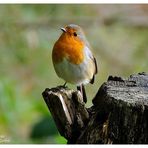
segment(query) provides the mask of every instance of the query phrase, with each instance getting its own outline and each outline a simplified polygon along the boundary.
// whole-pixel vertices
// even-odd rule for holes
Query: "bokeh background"
[[[59,135],[53,120],[42,97],[43,90],[48,87],[50,88],[64,83],[65,82],[57,77],[52,65],[51,54],[53,45],[61,33],[59,28],[71,23],[78,24],[83,28],[90,43],[94,51],[93,51],[98,63],[99,71],[94,85],[88,85],[86,86],[88,98],[90,98],[87,104],[88,107],[92,105],[91,100],[93,98],[101,84],[106,81],[109,75],[127,77],[131,74],[142,72],[148,72],[148,5],[120,4],[121,5],[99,4],[68,4],[66,5],[62,4],[34,5],[25,5],[16,4],[2,5],[1,3],[0,8],[0,143],[40,143],[59,144],[66,143],[65,139]],[[76,86],[68,85],[70,88],[75,89]]]

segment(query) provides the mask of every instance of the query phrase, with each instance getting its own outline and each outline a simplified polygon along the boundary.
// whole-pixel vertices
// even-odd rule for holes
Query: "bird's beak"
[[[64,28],[59,28],[64,32],[66,32],[66,29]]]

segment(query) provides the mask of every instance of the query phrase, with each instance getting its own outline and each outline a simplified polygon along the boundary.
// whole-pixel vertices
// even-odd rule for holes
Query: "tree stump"
[[[42,93],[44,99],[54,119],[61,136],[64,136],[70,144],[137,144],[148,144],[148,74],[144,73],[140,73],[136,75],[132,75],[128,78],[124,79],[120,77],[115,77],[109,76],[108,81],[102,84],[93,100],[93,106],[89,108],[86,108],[84,103],[80,92],[72,90],[59,86],[55,88],[47,89]]]

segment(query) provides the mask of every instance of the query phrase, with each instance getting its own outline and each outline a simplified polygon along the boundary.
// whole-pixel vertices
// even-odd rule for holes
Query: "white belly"
[[[78,85],[85,84],[89,83],[92,78],[94,74],[94,64],[91,59],[84,60],[84,62],[78,65],[73,64],[71,63],[66,59],[64,59],[61,63],[54,65],[55,69],[56,72],[59,77],[63,79],[67,82],[69,82],[69,83]]]

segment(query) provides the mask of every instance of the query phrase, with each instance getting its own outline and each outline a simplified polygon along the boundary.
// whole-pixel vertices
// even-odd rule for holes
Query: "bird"
[[[53,66],[58,77],[62,78],[65,82],[63,86],[65,87],[67,83],[70,83],[76,85],[77,89],[78,90],[82,93],[83,99],[85,103],[87,102],[87,98],[84,86],[85,85],[89,83],[93,84],[95,79],[95,75],[96,75],[98,71],[96,58],[94,56],[91,50],[91,47],[87,39],[83,30],[79,25],[73,24],[69,24],[64,27],[60,28],[62,31],[62,33],[59,38],[55,43],[53,47],[52,54],[52,58]]]

